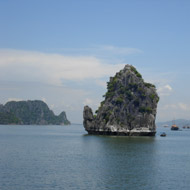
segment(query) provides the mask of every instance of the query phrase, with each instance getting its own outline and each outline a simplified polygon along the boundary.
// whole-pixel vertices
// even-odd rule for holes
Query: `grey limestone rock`
[[[103,97],[106,99],[102,102],[101,102],[100,106],[96,112],[96,115],[93,115],[93,110],[89,107],[85,105],[83,115],[84,120],[83,122],[85,130],[90,134],[111,135],[116,135],[139,136],[154,136],[156,132],[156,128],[155,121],[156,117],[157,105],[159,99],[158,95],[156,91],[156,87],[152,84],[144,82],[140,73],[131,65],[126,65],[123,70],[117,73],[114,77],[110,77],[110,80],[107,84],[107,92]]]

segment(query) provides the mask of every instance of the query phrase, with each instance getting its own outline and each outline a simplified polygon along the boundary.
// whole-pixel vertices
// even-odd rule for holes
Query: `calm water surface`
[[[159,129],[156,137],[125,137],[95,136],[87,135],[82,125],[60,126],[6,126],[0,125],[0,190],[55,190],[59,189],[72,190],[103,190],[107,189],[152,190],[190,190],[190,130],[176,131],[171,131],[165,128]],[[161,131],[167,132],[167,137],[159,137]]]

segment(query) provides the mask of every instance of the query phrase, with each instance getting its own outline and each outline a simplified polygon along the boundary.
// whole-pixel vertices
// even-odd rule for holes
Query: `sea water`
[[[0,190],[70,190],[114,190],[118,189],[141,190],[164,190],[168,189],[175,190],[190,190],[190,130],[172,131],[167,128],[158,128],[156,137],[125,137],[103,136],[97,136],[87,135],[82,125],[58,126],[8,126],[0,125]],[[167,137],[160,137],[160,132],[166,132]]]

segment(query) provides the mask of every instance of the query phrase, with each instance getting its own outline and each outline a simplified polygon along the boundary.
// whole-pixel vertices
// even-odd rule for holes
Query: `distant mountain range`
[[[182,127],[185,125],[190,125],[190,120],[182,119],[178,119],[174,121],[159,122],[156,123],[157,127],[161,127],[165,125],[171,126],[174,122],[177,126]]]
[[[49,124],[56,125],[67,125],[71,123],[68,120],[64,111],[60,113],[61,114],[57,116],[53,113],[52,109],[51,111],[45,102],[38,100],[33,100],[35,101],[28,100],[30,101],[17,101],[19,102],[13,101],[8,102],[4,105],[0,105],[0,124],[14,124],[35,125],[51,125]]]

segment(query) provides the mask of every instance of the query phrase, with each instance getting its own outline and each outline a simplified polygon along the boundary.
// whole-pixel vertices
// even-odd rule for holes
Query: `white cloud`
[[[172,91],[172,87],[169,85],[166,85],[163,87],[169,91]]]
[[[87,98],[86,98],[83,103],[85,105],[91,105],[93,102],[91,99]]]
[[[170,103],[161,105],[163,106],[159,105],[158,114],[157,118],[159,118],[158,120],[162,121],[173,120],[174,118],[178,119],[182,118],[180,119],[189,119],[190,111],[190,105],[189,103],[179,102],[174,102]]]
[[[96,80],[96,82],[95,80],[96,84],[104,88],[108,87],[107,86],[107,82],[102,80]]]
[[[44,97],[42,97],[41,100],[46,103],[47,103],[46,98]]]
[[[11,101],[22,101],[24,99],[14,98],[8,98],[7,102],[8,100],[8,102]]]
[[[83,101],[83,105],[88,105],[92,107],[98,107],[100,103],[99,101],[90,99],[91,98],[87,98]]]
[[[0,80],[27,81],[31,81],[44,82],[49,84],[60,85],[62,84],[62,80],[66,79],[69,80],[77,80],[96,79],[115,74],[115,72],[123,68],[125,64],[107,64],[100,60],[95,57],[81,56],[76,57],[72,56],[64,56],[60,54],[52,54],[36,52],[19,50],[1,49],[0,52]]]
[[[157,90],[160,96],[169,96],[171,94],[172,88],[169,84],[162,86],[157,89],[159,90]]]
[[[123,56],[134,54],[138,54],[143,52],[143,51],[137,48],[121,47],[119,47],[111,45],[98,45],[87,48],[64,48],[60,50],[67,53],[73,52],[73,53],[88,54],[96,55],[98,57],[103,55],[104,56],[113,55],[111,54],[118,55],[125,55]]]
[[[142,53],[143,52],[139,49],[135,48],[119,47],[114,46],[110,45],[106,45],[104,46],[99,46],[99,48],[101,51],[105,51],[110,52],[115,54],[126,55],[134,54],[138,53]]]
[[[189,106],[186,104],[182,103],[178,103],[179,108],[182,110],[186,111],[190,110],[190,106]]]
[[[177,110],[180,111],[178,110],[183,111],[189,111],[190,109],[190,105],[184,104],[186,103],[178,102],[180,103],[172,104],[168,104],[164,105],[161,109],[164,110]]]
[[[51,104],[50,107],[52,109],[54,109],[55,108],[55,104]]]
[[[178,107],[178,105],[174,104],[167,104],[163,106],[162,110],[166,110],[177,109]]]

